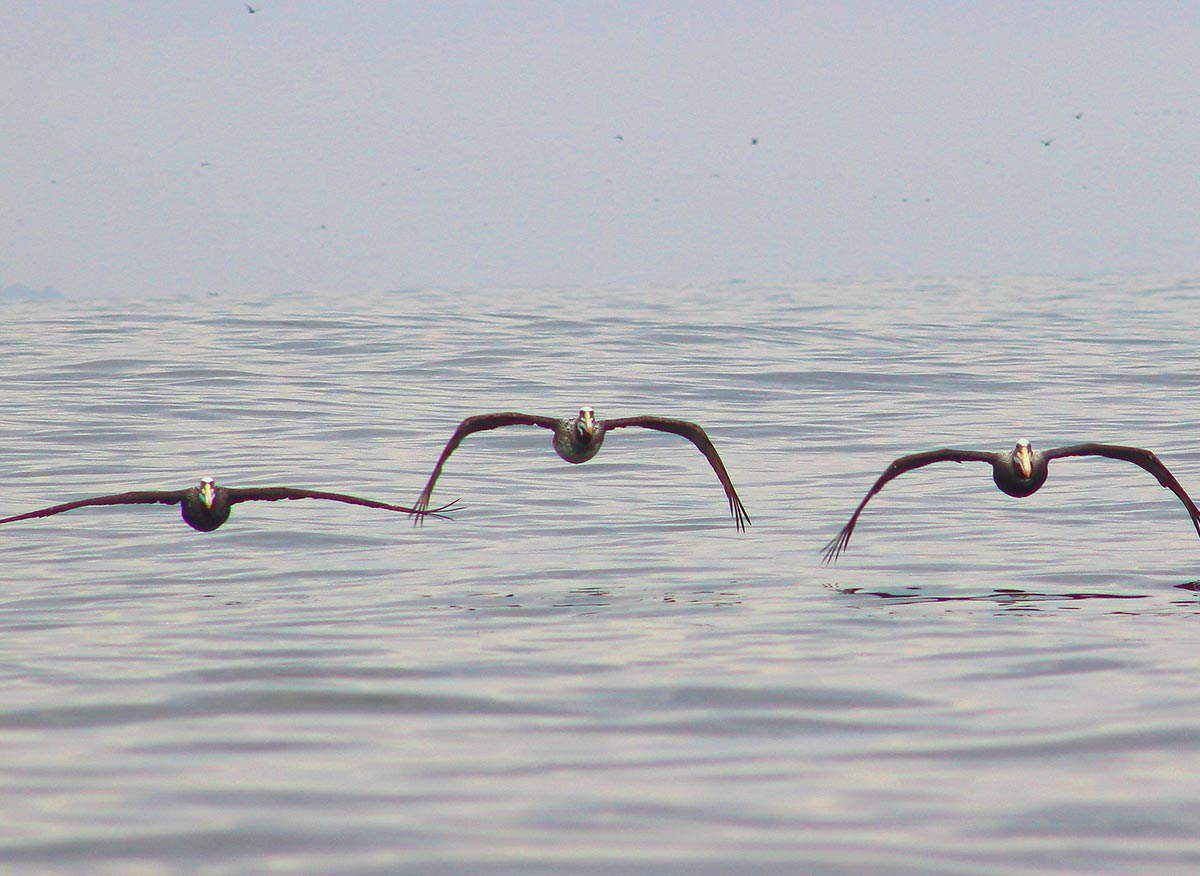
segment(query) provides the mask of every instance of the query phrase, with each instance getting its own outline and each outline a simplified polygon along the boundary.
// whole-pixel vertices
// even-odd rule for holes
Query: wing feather
[[[846,548],[858,519],[870,499],[882,490],[889,481],[907,472],[935,463],[952,461],[959,463],[973,461],[994,462],[1000,454],[978,451],[945,448],[903,456],[894,460],[872,486],[865,497],[856,508],[848,522],[833,539],[823,547],[823,562],[827,564],[835,561]]]
[[[175,491],[134,491],[85,499],[64,503],[33,511],[0,519],[0,524],[50,516],[84,507],[108,505],[139,504],[177,504],[184,499],[187,490]]]
[[[443,512],[456,505],[457,501],[435,509],[418,509],[345,494],[288,487],[229,488],[224,486],[223,490],[230,505],[248,501],[272,501],[310,499],[327,500],[402,513],[423,515],[430,514],[441,517],[447,516]]]
[[[637,416],[602,421],[601,426],[605,431],[618,428],[639,427],[678,435],[690,440],[705,457],[716,474],[726,494],[731,515],[734,519],[736,529],[741,533],[751,522],[749,516],[737,493],[718,452],[703,428],[694,422],[653,416]]]
[[[1178,481],[1161,460],[1151,451],[1136,447],[1094,443],[1083,443],[1044,451],[1043,455],[1046,460],[1075,456],[1099,456],[1133,463],[1155,476],[1162,487],[1171,490],[1180,500],[1187,510],[1194,526],[1200,536],[1200,510]]]
[[[557,428],[560,422],[558,418],[514,412],[499,412],[472,416],[463,420],[445,446],[426,484],[414,505],[415,518],[414,523],[419,524],[423,518],[423,514],[428,508],[435,484],[448,458],[466,437],[476,432],[516,425],[530,425],[553,430]]]

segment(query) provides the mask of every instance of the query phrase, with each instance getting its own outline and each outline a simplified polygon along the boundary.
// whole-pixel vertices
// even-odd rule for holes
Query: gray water
[[[1141,276],[1135,279],[852,282],[652,290],[436,291],[103,303],[11,303],[0,307],[2,514],[128,489],[185,488],[206,473],[231,486],[292,484],[411,504],[454,426],[468,414],[506,409],[565,416],[590,403],[601,417],[651,413],[700,421],[717,444],[754,522],[743,536],[734,530],[720,486],[700,454],[678,436],[623,429],[586,465],[562,464],[543,429],[511,428],[470,436],[449,462],[434,498],[463,500],[455,519],[413,528],[404,515],[321,502],[244,503],[218,532],[194,533],[169,506],[94,508],[0,527],[0,859],[15,874],[866,874],[1194,873],[1200,864],[1200,665],[1196,644],[1200,543],[1181,504],[1138,467],[1099,458],[1056,461],[1045,489],[1022,501],[997,492],[985,465],[935,465],[895,480],[871,503],[839,564],[823,568],[819,551],[894,456],[945,445],[1006,451],[1022,435],[1042,448],[1092,439],[1151,447],[1194,494],[1200,490],[1196,396],[1200,378],[1200,280]]]

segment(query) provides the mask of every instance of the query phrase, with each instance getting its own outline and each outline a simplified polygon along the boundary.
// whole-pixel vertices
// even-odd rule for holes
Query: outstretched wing
[[[457,500],[441,507],[427,510],[411,508],[345,494],[286,487],[236,488],[222,487],[230,505],[248,501],[269,501],[311,499],[327,500],[402,513],[423,515],[430,514],[443,518],[448,516],[445,512],[457,505]]]
[[[1098,456],[1121,460],[1135,464],[1155,476],[1161,486],[1172,491],[1182,502],[1190,515],[1192,523],[1200,536],[1200,511],[1182,486],[1156,455],[1151,451],[1136,447],[1091,443],[1086,443],[1047,450],[1042,454],[1046,460],[1074,456]]]
[[[435,484],[446,461],[462,441],[469,435],[475,432],[516,425],[529,425],[555,430],[560,422],[558,418],[512,412],[501,412],[472,416],[463,420],[445,446],[426,484],[414,506],[415,524],[421,523],[423,519],[422,514],[428,507]]]
[[[85,499],[61,504],[1,519],[0,524],[8,523],[28,519],[46,517],[88,506],[135,504],[177,504],[185,498],[186,490],[175,491],[135,491]]]
[[[601,427],[605,430],[629,427],[640,427],[675,434],[686,438],[696,446],[709,462],[724,489],[737,530],[742,532],[751,522],[747,512],[738,496],[725,467],[715,447],[702,427],[693,422],[652,416],[639,416],[601,421]]]
[[[823,562],[827,564],[836,561],[840,554],[846,549],[857,520],[870,499],[878,493],[888,482],[902,474],[935,463],[952,461],[960,463],[970,461],[993,462],[998,454],[980,451],[960,450],[946,448],[922,452],[901,457],[893,461],[873,485],[858,506],[847,523],[833,540],[827,543],[823,549]]]

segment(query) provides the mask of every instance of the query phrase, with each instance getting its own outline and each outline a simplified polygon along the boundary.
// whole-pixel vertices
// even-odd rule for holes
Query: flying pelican
[[[443,512],[454,506],[456,502],[430,510],[409,508],[343,494],[282,487],[234,488],[216,485],[210,476],[202,477],[198,485],[186,489],[170,491],[134,491],[79,500],[1,519],[0,524],[50,516],[83,507],[102,505],[147,504],[181,504],[182,519],[194,529],[201,532],[212,532],[228,521],[232,505],[248,501],[270,501],[302,499],[322,499],[410,514],[446,516]]]
[[[553,447],[561,458],[572,464],[584,463],[594,457],[600,449],[606,432],[617,428],[638,427],[677,434],[691,441],[707,459],[724,488],[737,531],[743,531],[750,520],[715,447],[701,426],[687,421],[650,416],[641,416],[597,421],[591,407],[583,406],[577,417],[559,418],[511,412],[483,414],[464,419],[446,445],[429,479],[416,503],[416,509],[427,509],[436,482],[446,461],[464,438],[475,432],[516,425],[533,425],[553,431]]]
[[[1027,439],[1019,439],[1011,453],[952,449],[941,449],[912,454],[896,459],[875,482],[839,534],[826,545],[823,551],[825,563],[834,562],[846,548],[858,519],[868,501],[893,479],[906,472],[934,463],[951,461],[960,463],[973,461],[986,462],[992,466],[994,482],[1001,491],[1013,497],[1022,498],[1033,494],[1047,481],[1049,460],[1075,456],[1099,456],[1133,463],[1155,476],[1161,486],[1171,490],[1184,504],[1199,535],[1200,533],[1200,511],[1176,479],[1153,452],[1136,447],[1091,443],[1079,444],[1035,452]]]

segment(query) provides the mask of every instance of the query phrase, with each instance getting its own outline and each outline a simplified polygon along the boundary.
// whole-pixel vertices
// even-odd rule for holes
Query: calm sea
[[[551,289],[0,304],[0,516],[125,489],[184,488],[206,473],[229,485],[297,485],[411,504],[457,422],[474,413],[510,410],[565,416],[590,403],[602,418],[647,413],[696,420],[710,432],[754,521],[740,536],[706,460],[678,436],[623,429],[585,466],[561,463],[543,429],[512,428],[470,436],[449,462],[434,498],[463,500],[455,519],[413,528],[405,516],[324,502],[244,503],[218,532],[195,533],[167,506],[92,508],[0,528],[0,871],[17,874],[506,874],[1194,874],[1200,866],[1200,543],[1179,501],[1136,466],[1098,458],[1056,461],[1043,491],[1019,501],[998,492],[985,465],[937,465],[901,477],[871,502],[842,561],[824,568],[819,551],[894,457],[944,445],[1006,451],[1021,436],[1041,447],[1095,440],[1152,448],[1200,500],[1200,279],[1138,278],[876,281],[641,290]]]

